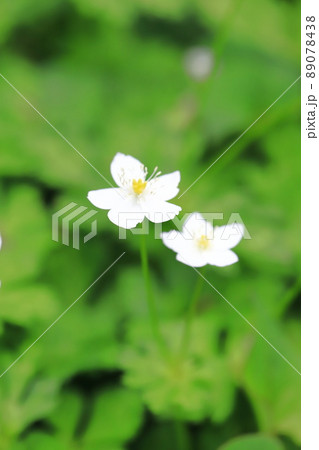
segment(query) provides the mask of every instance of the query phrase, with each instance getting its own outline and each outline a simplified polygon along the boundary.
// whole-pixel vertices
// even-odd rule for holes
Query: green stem
[[[179,420],[176,420],[175,423],[176,444],[176,446],[177,450],[190,450],[190,441],[188,431],[186,426],[185,423]]]
[[[186,317],[184,331],[182,338],[181,347],[181,356],[184,356],[187,352],[189,345],[190,338],[191,334],[191,328],[194,316],[195,317],[197,304],[202,290],[204,278],[201,276],[199,276],[190,302]]]
[[[167,349],[160,331],[158,317],[154,298],[151,283],[149,268],[147,248],[146,241],[146,235],[142,233],[141,238],[141,244],[140,249],[142,269],[145,282],[146,290],[146,294],[150,318],[151,326],[154,338],[157,344],[159,350],[165,357],[167,354]]]
[[[234,21],[238,16],[238,12],[241,6],[243,0],[234,0],[230,3],[225,15],[224,20],[223,20],[217,33],[217,37],[213,45],[215,55],[215,59],[216,63],[215,65],[214,72],[216,73],[217,68],[219,67],[220,60],[229,36],[233,28]]]

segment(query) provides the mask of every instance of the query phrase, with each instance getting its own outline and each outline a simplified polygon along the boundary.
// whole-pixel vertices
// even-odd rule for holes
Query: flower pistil
[[[142,179],[137,179],[139,180],[133,179],[132,183],[132,187],[134,192],[139,195],[140,194],[144,191],[147,184],[147,182],[146,181],[142,181]]]
[[[198,247],[202,250],[206,250],[208,248],[210,243],[209,240],[206,235],[201,235],[197,242]]]

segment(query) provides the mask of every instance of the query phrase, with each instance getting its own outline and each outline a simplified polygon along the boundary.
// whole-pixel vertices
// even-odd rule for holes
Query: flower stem
[[[229,7],[226,12],[223,20],[222,21],[219,29],[213,46],[215,55],[215,61],[214,74],[216,75],[218,69],[220,64],[220,60],[222,55],[230,33],[232,31],[234,22],[238,16],[238,12],[242,4],[243,0],[233,0],[229,5]]]
[[[193,294],[189,306],[186,316],[183,336],[182,337],[180,353],[184,357],[187,352],[189,345],[191,333],[191,328],[193,319],[196,313],[196,309],[199,298],[202,290],[204,278],[200,275],[197,280]]]
[[[151,326],[154,338],[157,344],[159,350],[165,357],[167,354],[167,349],[160,331],[158,318],[151,282],[149,269],[148,256],[146,241],[146,235],[142,233],[141,238],[141,244],[140,249],[142,269],[145,282],[147,300],[150,318]]]
[[[176,420],[175,423],[176,444],[176,446],[177,450],[190,450],[190,441],[188,431],[186,426],[185,423],[179,420]]]

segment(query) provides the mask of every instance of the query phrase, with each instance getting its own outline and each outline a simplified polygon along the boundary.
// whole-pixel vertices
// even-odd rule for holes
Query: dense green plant
[[[126,240],[118,240],[118,229],[98,211],[98,234],[78,251],[51,240],[51,215],[72,201],[90,208],[86,195],[89,189],[99,189],[103,180],[4,80],[0,78],[0,231],[3,241],[0,256],[0,361],[1,373],[125,250],[119,262],[71,308],[23,357],[0,378],[0,449],[88,449],[92,450],[159,449],[281,450],[299,449],[300,437],[299,375],[268,346],[208,285],[204,285],[199,301],[188,354],[178,362],[162,359],[152,337],[139,258],[139,238],[129,233]],[[3,1],[0,6],[1,73],[105,176],[109,174],[109,164],[115,152],[131,153],[150,167],[159,166],[167,171],[182,170],[182,192],[299,76],[299,6],[294,2],[262,0],[253,5],[249,2],[123,1],[46,1],[22,0],[18,2]],[[295,366],[299,369],[299,139],[299,88],[297,84],[178,201],[184,211],[224,212],[224,225],[232,212],[239,212],[253,238],[238,247],[240,264],[221,269],[210,267],[205,276]],[[181,339],[185,314],[197,276],[191,269],[176,262],[173,254],[154,238],[153,227],[147,240],[152,284],[162,332],[169,349],[176,354]],[[216,57],[216,70],[201,84],[186,75],[183,62],[187,49],[200,45],[210,48]],[[83,225],[83,236],[90,228]]]

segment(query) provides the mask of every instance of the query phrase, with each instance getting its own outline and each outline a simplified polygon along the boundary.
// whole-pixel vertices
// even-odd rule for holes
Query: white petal
[[[243,236],[244,228],[242,224],[235,223],[229,225],[218,227],[214,227],[214,247],[217,249],[230,249],[234,247],[239,243]]]
[[[193,267],[201,267],[208,264],[207,257],[208,252],[200,250],[196,244],[194,240],[187,239],[182,233],[183,241],[182,245],[179,245],[177,260],[186,264]]]
[[[181,207],[175,205],[168,202],[161,201],[143,203],[142,209],[144,210],[147,218],[152,222],[156,223],[160,223],[168,221],[173,219],[181,211]]]
[[[124,193],[121,188],[107,188],[105,189],[101,189],[97,190],[89,191],[87,198],[95,207],[102,209],[110,209],[116,206],[119,202],[123,201]]]
[[[140,203],[134,198],[130,198],[132,199],[123,200],[117,203],[117,205],[108,212],[108,216],[109,220],[118,226],[128,229],[133,228],[139,223],[141,223],[145,217],[145,214],[141,208]]]
[[[182,231],[185,236],[189,238],[192,237],[204,235],[207,236],[212,234],[213,229],[211,224],[205,220],[201,214],[197,212],[196,212],[189,215],[183,225],[183,231]]]
[[[175,230],[172,230],[168,232],[163,232],[160,237],[162,238],[164,245],[165,245],[169,248],[178,253],[178,252],[182,250],[182,249],[185,244],[185,240],[181,233]]]
[[[201,267],[206,265],[207,264],[207,260],[204,254],[204,252],[200,253],[195,251],[192,253],[187,252],[179,253],[177,254],[176,259],[181,262],[192,267]]]
[[[235,263],[238,261],[238,257],[233,251],[229,250],[224,250],[226,251],[212,251],[208,257],[208,263],[212,265],[220,267],[224,267]]]
[[[156,198],[161,199],[166,201],[172,199],[178,194],[179,190],[177,187],[180,181],[180,171],[175,171],[175,172],[157,177],[151,180],[147,185],[146,189],[146,193],[156,196]]]
[[[169,232],[160,234],[165,245],[177,253],[176,259],[181,262],[190,266],[195,267],[202,267],[208,263],[207,258],[207,252],[202,251],[198,249],[194,241],[185,237],[182,233],[173,230]]]
[[[145,170],[144,166],[140,161],[133,157],[129,155],[125,155],[121,153],[117,153],[112,161],[110,169],[113,178],[117,185],[122,187],[126,187],[131,186],[133,179],[142,179],[144,182],[145,176]]]
[[[126,211],[128,212],[120,211],[115,209],[111,209],[108,213],[108,217],[111,222],[118,226],[123,228],[130,229],[136,227],[136,225],[140,223],[144,220],[145,216],[146,215],[142,212],[136,211]]]

